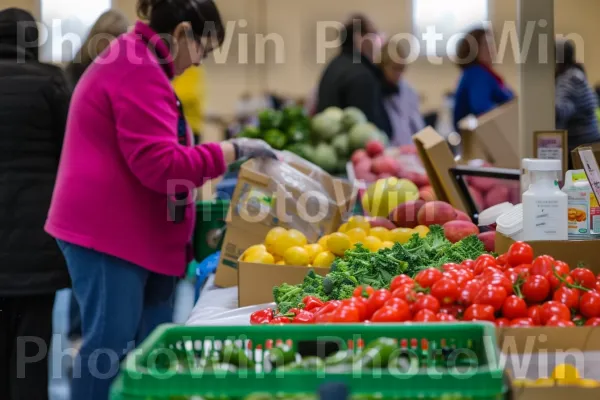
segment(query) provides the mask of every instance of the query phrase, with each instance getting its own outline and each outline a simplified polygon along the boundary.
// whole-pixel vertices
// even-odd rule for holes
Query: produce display
[[[393,248],[381,250],[375,255],[359,249],[348,252],[345,258],[336,260],[329,275],[323,279],[309,272],[303,284],[295,286],[283,285],[274,289],[274,295],[278,310],[259,311],[261,320],[251,317],[251,322],[277,324],[285,323],[384,322],[405,322],[488,321],[500,326],[520,327],[547,326],[553,327],[600,326],[600,278],[588,269],[579,266],[574,268],[547,255],[534,258],[531,245],[521,242],[514,243],[507,253],[497,257],[483,253],[483,244],[474,236],[470,236],[453,245],[445,238],[443,229],[435,225],[424,239],[415,234],[407,245],[395,244]]]
[[[257,127],[249,126],[243,129],[239,136],[251,138],[261,138],[277,150],[288,150],[314,163],[326,171],[332,173],[344,172],[352,150],[364,148],[369,140],[376,139],[383,143],[387,143],[387,137],[374,125],[368,122],[364,114],[359,109],[351,107],[344,110],[334,107],[329,108],[310,119],[300,107],[288,107],[281,111],[270,109],[262,110],[258,116],[259,123]]]
[[[578,370],[575,366],[568,364],[558,364],[553,370],[548,378],[528,379],[514,379],[512,382],[513,386],[518,387],[553,387],[557,385],[562,385],[577,386],[587,388],[600,388],[600,382],[593,379],[586,379],[581,376]]]

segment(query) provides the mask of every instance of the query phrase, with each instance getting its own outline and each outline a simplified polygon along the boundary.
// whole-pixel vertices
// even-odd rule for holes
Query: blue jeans
[[[74,365],[71,395],[71,400],[108,400],[111,382],[118,374],[120,361],[151,332],[160,324],[173,321],[174,295],[177,278],[157,274],[121,259],[59,240],[58,243],[65,257],[73,285],[73,292],[81,309],[83,344]]]

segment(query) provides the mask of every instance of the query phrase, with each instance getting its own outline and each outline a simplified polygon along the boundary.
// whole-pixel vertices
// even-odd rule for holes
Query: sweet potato
[[[500,204],[504,202],[508,202],[510,199],[510,190],[506,185],[499,183],[490,190],[486,194],[484,198],[485,207],[489,208],[495,205]]]
[[[457,215],[456,220],[459,221],[463,221],[472,222],[472,220],[465,212],[458,210],[456,210]]]
[[[450,221],[443,225],[444,231],[446,237],[450,242],[455,243],[469,236],[480,234],[479,229],[476,225],[471,222],[465,221],[453,220],[455,221]]]
[[[395,229],[396,227],[391,221],[386,218],[380,217],[367,217],[366,219],[369,223],[371,227],[371,228],[378,227],[382,227],[391,230]]]
[[[423,201],[428,202],[435,201],[436,199],[435,193],[432,187],[430,186],[424,186],[426,187],[422,187],[419,191],[419,196]]]
[[[456,210],[448,203],[440,201],[427,202],[418,212],[417,218],[419,225],[424,225],[428,226],[433,225],[443,225],[448,222],[456,219]]]
[[[418,224],[417,216],[419,211],[423,206],[425,202],[421,200],[417,200],[413,201],[409,201],[402,204],[397,207],[390,213],[389,220],[394,223],[397,227],[412,228],[416,227]]]
[[[487,231],[489,232],[484,232],[479,234],[478,236],[479,240],[480,240],[484,243],[486,251],[490,252],[494,252],[495,250],[495,240],[496,232],[494,231]]]

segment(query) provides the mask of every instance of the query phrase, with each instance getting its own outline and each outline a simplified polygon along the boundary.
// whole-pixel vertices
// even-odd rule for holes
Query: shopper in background
[[[72,85],[75,86],[85,71],[91,64],[97,56],[108,47],[112,40],[127,32],[129,25],[129,21],[121,12],[114,10],[109,10],[101,15],[92,27],[88,36],[72,62],[67,65],[66,70],[67,75],[70,80]]]
[[[600,133],[598,129],[598,120],[596,116],[596,111],[598,107],[598,99],[587,79],[583,66],[577,62],[575,48],[572,41],[562,40],[556,40],[556,90],[555,95],[556,123],[557,129],[564,129],[568,131],[568,139],[569,151],[581,145],[594,143],[600,141]]]
[[[391,137],[392,127],[383,103],[382,72],[373,62],[373,57],[380,54],[382,38],[374,24],[364,15],[355,15],[345,25],[340,33],[341,45],[341,52],[326,68],[321,78],[317,92],[316,113],[320,112],[330,107],[356,107],[364,112],[368,120],[374,124],[381,130]]]
[[[454,125],[457,132],[459,121],[469,115],[479,116],[513,99],[514,95],[501,76],[494,70],[492,65],[494,56],[489,45],[491,32],[485,29],[475,29],[466,34],[457,45],[457,64],[463,71],[455,94],[454,113]]]
[[[48,399],[48,363],[47,356],[52,334],[52,314],[56,291],[69,286],[69,278],[64,259],[54,240],[44,232],[43,228],[57,174],[69,102],[69,89],[63,73],[58,67],[38,62],[38,33],[33,16],[22,9],[11,8],[0,11],[0,120],[0,331],[0,399]]]
[[[73,284],[73,290],[81,308],[83,343],[76,362],[71,392],[73,400],[107,400],[112,378],[117,374],[120,359],[158,325],[171,321],[173,314],[173,294],[177,277],[183,276],[192,253],[190,243],[195,220],[192,192],[206,181],[222,175],[227,165],[237,159],[256,156],[274,156],[271,148],[262,141],[243,139],[192,146],[191,134],[173,90],[171,79],[193,65],[199,65],[204,57],[223,42],[225,35],[224,26],[213,0],[138,0],[137,9],[142,22],[137,22],[134,31],[120,37],[90,65],[76,87],[71,104],[59,172],[45,230],[57,239],[66,259]]]
[[[199,144],[201,140],[201,136],[204,125],[204,118],[206,98],[205,69],[201,66],[192,66],[179,76],[173,80],[173,86],[178,97],[181,102],[186,120],[193,132],[195,144]]]
[[[383,73],[384,79],[383,85],[385,98],[384,103],[387,112],[392,126],[391,144],[395,146],[413,144],[412,135],[422,130],[425,126],[422,115],[420,111],[420,103],[419,96],[409,83],[403,78],[406,67],[405,61],[407,57],[406,51],[401,44],[396,41],[388,41],[384,46],[382,51],[380,67]]]

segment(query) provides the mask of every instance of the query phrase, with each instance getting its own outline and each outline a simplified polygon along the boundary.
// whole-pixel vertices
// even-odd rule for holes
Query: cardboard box
[[[592,148],[594,154],[597,160],[600,160],[600,143],[596,143],[592,144],[580,146],[574,149],[571,153],[571,157],[572,161],[573,169],[584,169],[578,152],[580,148],[584,147],[588,147]]]
[[[467,160],[482,158],[497,167],[506,168],[520,168],[521,161],[520,154],[519,125],[519,109],[517,100],[513,100],[478,117],[473,121],[469,116],[459,122],[461,137],[461,142],[464,152],[463,157]]]
[[[448,202],[454,207],[468,213],[466,203],[454,179],[449,172],[449,169],[455,167],[456,163],[454,157],[447,141],[431,127],[427,127],[413,136],[413,140],[417,148],[421,160],[429,178],[436,195],[437,199]]]
[[[302,283],[310,268],[305,266],[298,266],[259,264],[239,261],[237,270],[238,278],[238,297],[239,307],[242,307],[273,302],[273,288],[284,283],[292,285]],[[324,277],[329,272],[329,268],[314,268],[315,273]]]
[[[511,400],[563,400],[571,398],[579,400],[596,400],[600,398],[600,389],[596,388],[585,388],[574,386],[557,386],[553,387],[548,387],[538,388],[534,387],[520,388],[513,388]]]
[[[230,287],[238,284],[237,266],[239,257],[249,246],[261,243],[270,229],[277,226],[297,229],[305,234],[309,242],[315,242],[322,236],[337,230],[354,205],[357,190],[347,182],[334,178],[308,162],[291,158],[285,161],[267,160],[251,160],[243,164],[240,171],[236,188],[233,195],[219,264],[215,278],[215,285],[222,287]]]

